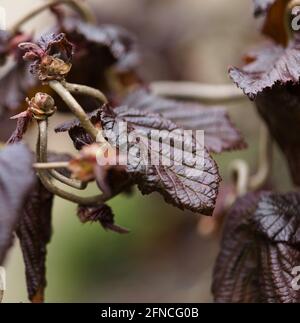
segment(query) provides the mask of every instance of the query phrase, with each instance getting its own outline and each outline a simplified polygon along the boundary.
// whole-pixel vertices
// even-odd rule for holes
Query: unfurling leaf
[[[0,188],[1,186],[0,202],[0,264],[2,264],[4,260],[7,251],[11,245],[13,238],[13,234],[20,220],[23,208],[32,187],[34,185],[35,177],[32,167],[33,160],[32,155],[28,148],[22,144],[15,144],[7,147],[0,151]]]
[[[255,194],[249,194],[237,201],[235,205],[229,213],[224,232],[221,248],[214,271],[213,292],[216,302],[235,302],[244,303],[248,302],[283,303],[300,303],[300,294],[292,286],[293,278],[293,268],[300,264],[300,214],[299,209],[300,197],[298,193],[279,194],[263,192]]]
[[[211,152],[219,153],[223,151],[226,151],[245,148],[246,145],[240,133],[235,127],[231,121],[225,108],[221,107],[207,107],[197,103],[182,102],[158,97],[142,89],[130,93],[123,103],[133,109],[160,114],[177,124],[181,128],[188,130],[204,130],[205,147]]]
[[[25,264],[27,286],[29,298],[32,302],[43,302],[44,298],[44,290],[46,286],[46,252],[47,254],[46,246],[49,242],[51,237],[51,218],[53,198],[53,194],[47,191],[39,180],[35,187],[31,192],[24,208],[17,230],[17,236],[19,238]]]
[[[103,205],[95,206],[79,206],[78,209],[78,216],[81,222],[83,223],[92,222],[96,222],[98,221],[105,230],[110,230],[121,234],[128,233],[130,232],[126,229],[119,226],[114,223],[114,215],[111,209],[108,205],[104,204]]]
[[[19,44],[19,48],[25,52],[24,57],[23,57],[25,61],[32,61],[31,70],[32,73],[37,75],[41,81],[58,80],[63,80],[69,72],[71,68],[71,62],[73,54],[73,46],[66,38],[65,34],[61,33],[57,35],[51,34],[43,36],[37,44],[29,42],[26,42]]]
[[[288,161],[293,180],[295,184],[300,184],[300,140],[299,133],[300,111],[299,79],[300,77],[300,38],[298,34],[286,49],[278,45],[270,45],[257,52],[250,55],[254,61],[241,69],[231,68],[229,73],[234,82],[248,95],[250,99],[254,100],[259,112],[267,124],[272,135],[276,140]]]

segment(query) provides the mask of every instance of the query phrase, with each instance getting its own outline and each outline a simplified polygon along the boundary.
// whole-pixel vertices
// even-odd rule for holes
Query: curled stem
[[[18,21],[11,27],[10,32],[13,34],[17,33],[20,29],[25,23],[44,11],[53,6],[62,4],[66,4],[80,14],[80,15],[84,20],[88,22],[93,23],[95,22],[95,18],[91,11],[82,3],[76,0],[52,0],[42,4],[38,6],[32,10]]]
[[[176,98],[178,99],[195,100],[211,103],[223,102],[227,102],[240,100],[244,100],[245,96],[243,92],[239,89],[233,85],[212,85],[196,83],[192,82],[162,81],[154,82],[150,85],[152,91],[157,95]]]
[[[245,195],[248,191],[249,175],[250,172],[249,167],[246,161],[239,159],[233,161],[230,165],[229,170],[232,175],[234,181],[236,186],[236,193],[238,197]]]
[[[67,185],[76,189],[80,189],[81,190],[86,188],[87,187],[87,183],[86,183],[69,178],[63,175],[55,170],[56,169],[68,168],[70,163],[66,162],[53,162],[51,163],[36,163],[32,166],[36,169],[42,170],[44,169],[49,170],[50,174],[56,179],[61,182]]]
[[[80,205],[96,205],[103,204],[113,196],[106,196],[105,194],[89,197],[81,197],[66,191],[62,189],[55,185],[51,178],[48,170],[42,169],[38,169],[37,172],[41,181],[46,188],[48,190],[54,194],[62,198]],[[38,163],[47,163],[47,119],[42,121],[38,121],[39,131],[39,135],[37,143],[37,159]]]
[[[87,187],[87,183],[83,182],[70,178],[67,177],[63,175],[57,171],[52,169],[52,170],[49,171],[52,176],[52,177],[65,184],[69,186],[79,190],[83,190]]]
[[[82,95],[86,95],[92,97],[93,97],[100,101],[101,103],[106,104],[108,103],[108,99],[106,97],[101,91],[88,86],[76,84],[69,83],[65,82],[67,83],[64,83],[65,88],[71,93],[76,94]]]
[[[51,81],[50,80],[49,85],[62,99],[67,105],[72,112],[79,120],[84,129],[88,132],[95,141],[96,139],[99,131],[94,126],[87,115],[84,110],[71,94],[63,85],[63,84],[57,81]]]
[[[251,177],[249,182],[249,186],[251,190],[255,191],[263,187],[266,183],[271,173],[272,169],[273,150],[272,139],[266,126],[262,123],[260,131],[260,141],[258,165],[258,169],[256,174]]]

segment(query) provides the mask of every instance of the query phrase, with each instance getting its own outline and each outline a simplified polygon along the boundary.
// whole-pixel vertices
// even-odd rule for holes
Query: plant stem
[[[266,126],[262,122],[261,126],[259,140],[260,147],[259,148],[259,153],[258,168],[257,173],[250,178],[249,186],[251,190],[255,191],[262,188],[266,183],[271,173],[272,169],[273,150],[272,139]]]
[[[192,82],[162,81],[151,83],[150,87],[153,92],[157,95],[176,98],[178,99],[195,100],[211,103],[220,102],[227,102],[240,100],[244,100],[245,96],[243,92],[239,89],[233,85],[212,85],[196,83]]]
[[[68,168],[70,163],[66,162],[52,162],[50,163],[36,163],[32,166],[36,169],[47,169],[54,178],[63,183],[73,188],[82,190],[86,188],[88,184],[71,178],[69,178],[56,171],[55,169],[64,168]]]
[[[93,97],[99,100],[101,103],[106,104],[108,103],[108,100],[104,94],[100,91],[91,87],[83,85],[68,83],[67,82],[63,84],[67,90],[72,93],[75,94],[85,95]]]
[[[10,31],[13,35],[19,31],[23,24],[30,20],[45,10],[52,6],[63,4],[65,4],[69,6],[80,14],[83,19],[88,22],[93,23],[95,22],[95,18],[91,11],[83,4],[76,0],[53,0],[46,3],[40,5],[35,8],[23,17],[11,27]]]
[[[105,194],[89,197],[83,197],[75,195],[62,189],[55,185],[51,179],[50,175],[48,171],[49,170],[39,169],[37,171],[40,179],[43,184],[49,191],[58,196],[62,198],[80,205],[97,205],[105,203],[112,196],[106,196]],[[37,143],[37,159],[38,163],[47,163],[47,119],[42,121],[38,121],[39,131],[39,135]]]
[[[232,175],[234,181],[236,185],[236,193],[238,197],[242,196],[248,192],[249,174],[249,167],[246,161],[239,159],[233,161],[230,165],[230,166],[229,170]]]
[[[49,81],[49,86],[60,96],[70,109],[72,112],[79,120],[84,129],[88,132],[95,141],[96,139],[99,131],[96,129],[85,112],[84,110],[71,94],[63,85],[63,84],[57,81]]]
[[[52,169],[52,170],[49,171],[53,178],[57,179],[58,181],[71,187],[79,190],[83,190],[86,189],[87,185],[87,183],[86,182],[82,182],[75,179],[69,178],[65,176],[57,171]]]

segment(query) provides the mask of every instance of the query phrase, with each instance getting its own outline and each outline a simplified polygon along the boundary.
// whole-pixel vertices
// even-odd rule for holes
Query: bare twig
[[[245,96],[242,91],[233,85],[213,85],[203,84],[191,82],[161,81],[156,82],[152,82],[150,86],[152,91],[157,95],[176,98],[178,99],[195,100],[214,103],[221,102],[226,102],[240,100],[244,100]]]
[[[63,85],[63,84],[57,81],[49,81],[49,86],[60,96],[70,109],[72,112],[79,120],[84,129],[91,135],[94,140],[96,140],[99,131],[96,129],[85,112],[84,110],[71,94]]]
[[[69,83],[65,82],[67,83],[64,83],[65,88],[71,93],[76,94],[85,95],[93,97],[100,101],[100,102],[104,104],[108,103],[108,99],[106,97],[101,91],[88,86],[76,84]]]
[[[95,18],[91,11],[82,3],[80,1],[74,0],[52,0],[42,4],[36,7],[23,17],[10,28],[11,33],[14,34],[19,31],[23,24],[30,20],[42,12],[48,9],[49,7],[62,4],[65,4],[69,6],[79,13],[84,20],[93,23],[95,22]]]

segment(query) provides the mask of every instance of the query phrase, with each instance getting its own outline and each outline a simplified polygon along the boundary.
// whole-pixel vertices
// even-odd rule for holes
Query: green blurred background
[[[129,235],[120,235],[105,231],[97,224],[81,224],[76,216],[76,206],[56,198],[54,208],[53,237],[48,249],[47,273],[48,285],[46,296],[47,302],[208,302],[212,300],[210,289],[213,264],[218,252],[219,236],[201,236],[197,230],[200,215],[180,211],[164,203],[161,197],[155,194],[143,197],[137,190],[132,197],[120,196],[110,202],[116,216],[117,223],[130,229]],[[240,65],[242,55],[259,41],[259,21],[255,21],[252,15],[252,0],[106,0],[97,1],[87,1],[94,9],[100,22],[118,23],[136,33],[141,45],[144,61],[141,72],[148,81],[159,80],[186,80],[217,84],[230,83],[227,74],[228,65]],[[219,163],[224,181],[228,180],[227,170],[229,162],[235,158],[246,158],[254,171],[257,157],[259,120],[251,103],[246,100],[228,106],[232,117],[247,139],[249,149],[241,152],[227,153],[215,157]],[[4,302],[27,302],[23,261],[17,241],[6,262],[7,276],[7,290],[4,297]],[[1,5],[7,9],[8,25],[42,0],[1,0]],[[282,190],[288,189],[290,185],[286,167],[280,154],[276,152],[274,160],[274,183]],[[69,139],[50,133],[50,149],[65,152],[73,152]],[[30,30],[37,26],[40,31],[51,25],[51,14],[44,14],[26,27]],[[64,115],[58,115],[55,120],[51,120],[51,126],[68,118]],[[35,132],[32,128],[27,138],[28,143],[33,144]],[[96,189],[90,186],[88,194]]]

